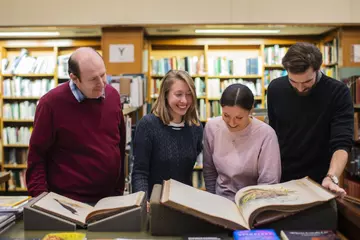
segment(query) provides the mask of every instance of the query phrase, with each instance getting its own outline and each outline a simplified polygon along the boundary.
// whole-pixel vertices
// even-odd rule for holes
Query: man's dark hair
[[[73,60],[73,55],[71,55],[68,61],[68,73],[70,76],[70,73],[74,74],[76,77],[80,79],[80,69],[79,64],[74,58]],[[102,58],[102,57],[95,49],[90,47],[85,47],[88,48],[94,51],[95,52]]]
[[[282,60],[282,64],[287,71],[295,74],[299,73],[303,73],[311,67],[316,71],[318,71],[322,64],[322,54],[318,48],[314,45],[310,43],[302,42],[298,42],[290,47],[285,55]]]
[[[251,90],[246,86],[242,84],[232,84],[227,87],[222,94],[220,101],[220,103],[222,107],[227,106],[237,106],[249,111],[252,109],[254,102],[254,96]]]
[[[74,74],[76,77],[80,79],[80,69],[79,64],[76,60],[72,58],[72,55],[71,55],[68,61],[68,73],[70,76],[70,73]]]

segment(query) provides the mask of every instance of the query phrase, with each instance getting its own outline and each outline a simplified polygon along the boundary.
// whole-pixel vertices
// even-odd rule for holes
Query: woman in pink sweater
[[[235,194],[240,189],[247,186],[261,184],[272,184],[280,182],[281,172],[280,151],[277,137],[275,131],[267,124],[257,119],[252,117],[250,113],[253,107],[254,101],[254,97],[250,89],[244,85],[240,84],[233,84],[225,89],[221,97],[220,102],[222,109],[222,116],[216,117],[207,122],[204,131],[204,162],[203,171],[206,189],[209,192],[220,195],[234,201]]]

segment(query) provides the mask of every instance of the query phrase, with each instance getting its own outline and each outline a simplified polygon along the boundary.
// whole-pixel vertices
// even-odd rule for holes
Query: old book
[[[100,200],[93,206],[80,202],[52,192],[49,193],[32,205],[32,209],[33,208],[46,212],[75,223],[80,226],[84,227],[88,224],[101,219],[136,208],[141,206],[144,201],[145,195],[143,191],[131,194],[122,196],[116,196],[104,198]]]
[[[275,213],[282,216],[286,216],[312,207],[328,201],[337,197],[307,177],[278,184],[249,186],[239,190],[235,197],[235,202],[223,197],[200,190],[171,179],[164,181],[160,203],[164,205],[179,211],[202,219],[216,225],[219,225],[225,228],[234,230],[243,229],[250,229],[254,228],[254,224],[258,218],[265,222],[264,219],[268,217],[274,221],[280,218],[274,217]]]

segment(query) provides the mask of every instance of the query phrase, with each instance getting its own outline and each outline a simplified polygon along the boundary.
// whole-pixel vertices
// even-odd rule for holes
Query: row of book
[[[3,106],[3,118],[9,120],[30,120],[34,119],[37,103],[28,101],[23,101],[21,102],[4,103]]]
[[[232,84],[239,83],[246,85],[252,92],[254,96],[262,96],[262,88],[261,79],[248,80],[240,79],[227,79],[225,80],[217,78],[212,78],[208,79],[207,85],[205,84],[205,80],[199,77],[194,78],[195,85],[195,89],[197,97],[220,98],[222,93],[228,86]],[[152,98],[157,98],[160,91],[161,79],[151,79],[152,83],[151,94]],[[208,89],[208,93],[206,95],[206,88]]]
[[[14,77],[11,79],[5,79],[3,82],[3,96],[6,97],[40,97],[55,87],[55,80],[53,79],[45,79],[47,78],[31,80],[27,78],[18,77]]]
[[[285,70],[265,70],[264,73],[264,86],[266,89],[272,80],[282,76],[286,76],[287,75],[287,71]]]
[[[27,160],[29,148],[5,148],[4,151],[4,163],[8,165],[14,165],[14,166],[18,165],[22,165],[27,163]]]
[[[68,70],[68,61],[71,55],[72,54],[67,54],[61,55],[56,58],[55,54],[52,52],[47,53],[49,54],[40,53],[39,56],[32,56],[28,49],[21,49],[18,55],[9,56],[8,58],[3,58],[1,61],[1,66],[0,71],[4,74],[41,74],[54,75],[57,67],[57,74],[59,79],[69,79]]]
[[[7,127],[3,128],[3,144],[5,145],[12,144],[16,144],[25,145],[29,144],[30,139],[33,128],[32,127],[28,127],[22,126],[20,127]]]
[[[199,75],[204,74],[204,55],[200,55],[202,56],[189,56],[181,57],[177,56],[157,59],[151,58],[151,74],[154,75],[165,75],[168,71],[172,69],[183,70],[187,71],[189,74],[193,75],[197,74]]]
[[[338,66],[336,65],[332,67],[326,67],[322,69],[322,72],[328,76],[333,78],[338,79]]]
[[[264,54],[265,58],[264,61],[266,65],[278,65],[282,64],[282,59],[285,55],[289,48],[290,47],[280,47],[279,45],[275,45],[273,46],[269,46],[264,48]]]
[[[239,56],[208,56],[208,75],[215,76],[229,76],[262,75],[262,57],[260,56],[251,57]],[[151,75],[165,75],[168,71],[172,69],[183,70],[187,71],[191,75],[205,75],[206,71],[204,69],[204,56],[200,55],[202,56],[172,57],[156,59],[152,58],[151,61]]]
[[[248,58],[246,57],[239,57],[237,56],[233,58],[224,56],[219,57],[217,56],[210,56],[208,62],[208,75],[213,76],[235,76],[258,75],[262,75],[262,60],[261,56]]]
[[[9,171],[11,176],[9,181],[8,190],[13,191],[20,188],[21,189],[26,189],[26,171],[25,169],[21,170],[13,169]]]
[[[31,56],[27,49],[21,49],[19,55],[12,58],[2,58],[2,73],[5,74],[52,74],[55,72],[56,64],[56,58],[53,53],[48,55],[38,56]]]
[[[221,80],[218,78],[210,78],[212,79],[208,79],[207,87],[208,89],[208,93],[207,97],[210,98],[220,98],[222,93],[228,86],[232,84],[239,83],[246,85],[252,92],[254,96],[261,96],[262,94],[262,88],[261,79],[257,79],[249,81],[242,79],[233,79]]]
[[[326,43],[323,48],[323,63],[326,64],[332,64],[337,63],[338,59],[338,42],[336,38],[335,38],[330,42]]]
[[[195,78],[194,79],[195,89],[197,97],[201,97],[206,96],[206,86],[205,81],[203,78],[197,77]],[[150,94],[152,98],[157,98],[160,92],[160,88],[162,80],[158,78],[154,79],[155,78],[151,79],[151,85],[152,85]]]

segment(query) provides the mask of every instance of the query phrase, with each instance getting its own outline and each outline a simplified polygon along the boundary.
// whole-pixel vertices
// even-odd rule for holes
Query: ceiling
[[[148,36],[202,36],[211,35],[222,36],[220,35],[229,36],[264,35],[319,35],[335,28],[337,26],[303,25],[170,25],[166,26],[162,25],[163,26],[146,26],[145,31]],[[0,33],[7,32],[57,32],[60,34],[56,37],[97,37],[101,36],[101,26],[91,27],[33,27],[11,28],[0,28]],[[260,33],[256,34],[242,33],[223,33],[225,34],[217,33],[195,33],[195,29],[199,29],[236,30],[279,30],[279,33]],[[29,36],[16,36],[16,38],[25,38]],[[0,38],[10,38],[7,36],[0,36]]]
[[[227,33],[222,34],[218,33],[195,33],[195,29],[210,30],[208,29],[225,30],[279,30],[279,33],[266,33],[266,35],[319,35],[323,33],[327,32],[335,28],[335,26],[324,26],[302,25],[193,25],[183,26],[171,25],[173,26],[151,27],[146,27],[146,31],[148,35],[153,36],[175,36],[173,35],[182,36],[219,35],[245,36],[250,34],[248,33]],[[264,35],[264,33],[253,33],[250,35]]]

